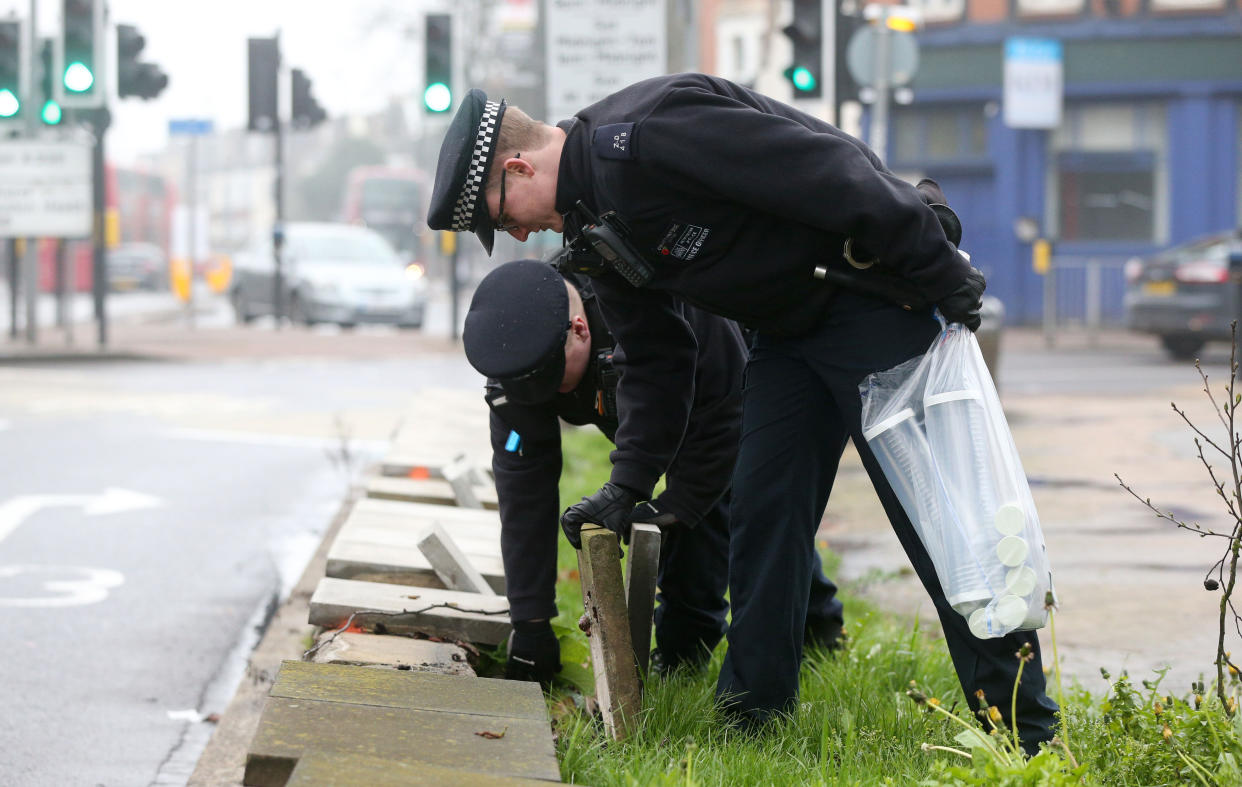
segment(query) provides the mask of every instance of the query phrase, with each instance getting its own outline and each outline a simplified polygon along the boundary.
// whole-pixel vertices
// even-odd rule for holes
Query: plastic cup
[[[1005,580],[1006,591],[1017,596],[1029,597],[1036,587],[1038,578],[1034,570],[1027,565],[1020,565],[1007,572]]]

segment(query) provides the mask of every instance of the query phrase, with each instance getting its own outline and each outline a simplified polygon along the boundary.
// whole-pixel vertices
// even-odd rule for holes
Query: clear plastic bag
[[[931,558],[950,606],[967,619],[970,630],[978,638],[1000,637],[1012,631],[1037,629],[1046,624],[1045,594],[1052,589],[1051,574],[1037,512],[997,394],[974,335],[961,324],[949,324],[924,355],[867,377],[861,386],[863,434]]]

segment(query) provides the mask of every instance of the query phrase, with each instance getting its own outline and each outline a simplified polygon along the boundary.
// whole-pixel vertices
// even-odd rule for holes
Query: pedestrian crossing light
[[[821,76],[822,70],[822,0],[793,0],[793,20],[782,31],[792,44],[793,62],[784,72],[784,76],[790,81],[796,98],[819,98],[822,94]]]
[[[21,98],[22,32],[21,21],[0,21],[0,120],[11,119],[19,114],[22,102]]]
[[[423,97],[426,110],[431,113],[443,113],[448,111],[453,105],[452,84],[452,17],[448,14],[427,14],[425,18],[425,64],[424,81],[425,87]]]
[[[60,41],[61,86],[66,105],[87,107],[102,104],[103,90],[99,78],[99,72],[102,61],[102,0],[62,0],[63,22]]]

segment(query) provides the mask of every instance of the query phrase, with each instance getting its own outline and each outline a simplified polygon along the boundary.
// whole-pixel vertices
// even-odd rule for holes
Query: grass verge
[[[1225,707],[1200,682],[1176,697],[1156,675],[1136,683],[1123,674],[1115,678],[1102,669],[1108,690],[1098,697],[1075,685],[1060,699],[1073,751],[1059,746],[1031,759],[1004,756],[1005,730],[988,737],[966,731],[974,726],[939,632],[876,609],[843,589],[849,645],[837,654],[809,651],[802,667],[800,710],[756,737],[727,731],[713,702],[715,683],[725,646],[722,642],[706,672],[648,683],[640,732],[623,743],[611,742],[568,686],[592,692],[586,639],[576,626],[582,602],[573,549],[561,538],[557,592],[560,614],[554,622],[562,643],[562,684],[549,695],[563,779],[593,785],[938,785],[1149,785],[1172,784],[1242,785],[1242,714],[1236,713],[1239,688],[1235,675]],[[569,504],[594,491],[608,477],[610,444],[597,431],[569,430],[564,437],[565,468],[561,485],[562,502]],[[907,694],[913,680],[932,703],[914,703]],[[827,555],[829,576],[836,559]]]

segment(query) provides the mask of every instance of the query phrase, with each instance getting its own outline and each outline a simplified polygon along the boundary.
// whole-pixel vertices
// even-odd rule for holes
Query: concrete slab
[[[287,783],[288,787],[405,787],[409,785],[422,785],[426,787],[459,787],[464,784],[480,787],[537,787],[551,782],[539,779],[531,779],[440,767],[424,763],[413,764],[361,755],[335,752],[310,752],[300,758]]]
[[[243,784],[264,787],[279,787],[287,783],[299,759],[308,751],[329,751],[364,754],[411,764],[426,763],[443,767],[550,780],[560,779],[548,721],[391,707],[381,707],[326,701],[269,697],[248,754]],[[382,674],[386,672],[357,667],[351,669]],[[481,735],[486,732],[501,736],[493,739]],[[450,678],[456,681],[471,681],[467,678]]]
[[[436,521],[485,525],[489,525],[499,534],[500,520],[496,511],[476,510],[413,502],[396,501],[373,498],[364,498],[357,501],[351,513],[376,518],[393,518],[399,520],[414,518],[432,519]]]
[[[401,668],[448,675],[474,677],[475,673],[469,663],[466,651],[456,644],[391,635],[378,635],[355,632],[325,632],[318,638],[319,645],[311,659],[313,663]]]
[[[411,671],[369,670],[347,665],[317,664],[291,660],[283,662],[269,696],[290,699],[308,699],[370,706],[414,709],[522,719],[548,722],[548,714],[543,695],[537,683],[486,678],[469,678]]]
[[[310,602],[309,623],[329,628],[339,628],[353,616],[353,624],[366,630],[402,634],[419,633],[495,646],[506,640],[511,629],[507,598],[454,591],[327,578],[319,582]]]

